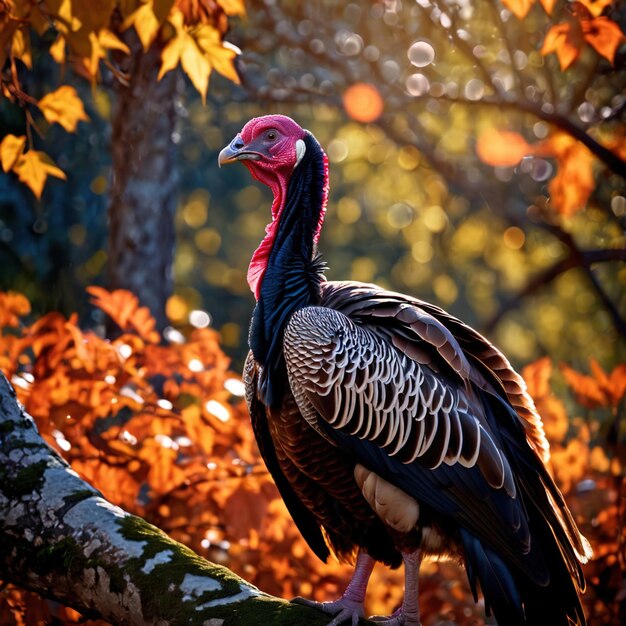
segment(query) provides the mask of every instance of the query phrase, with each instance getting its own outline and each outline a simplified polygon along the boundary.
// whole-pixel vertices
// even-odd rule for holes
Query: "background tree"
[[[37,51],[85,78],[94,86],[104,78],[113,88],[114,97],[111,118],[111,188],[108,206],[109,227],[107,281],[112,288],[131,288],[155,315],[159,330],[166,326],[165,305],[173,286],[172,271],[174,236],[173,219],[177,198],[176,133],[177,73],[172,71],[180,65],[204,99],[213,68],[237,82],[232,60],[237,52],[222,41],[227,25],[227,16],[244,12],[240,2],[215,3],[166,0],[92,3],[78,0],[61,2],[33,2],[29,0],[7,0],[2,3],[0,51],[0,63],[3,67],[2,84],[4,95],[24,112],[25,134],[7,134],[0,145],[3,171],[14,172],[39,200],[48,175],[63,179],[67,176],[45,152],[35,149],[35,132],[43,138],[39,117],[49,124],[57,123],[69,132],[75,132],[79,121],[88,121],[83,101],[73,86],[63,85],[37,99],[23,89],[22,71],[33,67],[31,38],[38,36]]]

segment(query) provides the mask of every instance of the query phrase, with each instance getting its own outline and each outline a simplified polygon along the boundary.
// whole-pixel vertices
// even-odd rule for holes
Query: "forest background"
[[[211,0],[0,1],[0,55],[3,98],[0,108],[0,300],[0,365],[48,441],[108,499],[142,516],[209,559],[223,563],[270,594],[330,599],[342,588],[349,568],[318,563],[298,536],[257,454],[243,404],[240,378],[253,299],[245,279],[247,264],[269,218],[269,192],[251,181],[245,168],[217,169],[216,155],[250,117],[272,112],[290,115],[315,134],[329,154],[332,192],[320,246],[329,265],[328,278],[370,281],[435,302],[487,334],[524,374],[545,421],[555,475],[596,554],[586,569],[589,588],[585,601],[591,624],[622,624],[626,618],[626,429],[624,421],[626,309],[625,222],[626,2],[431,0],[359,3]],[[463,573],[452,563],[426,565],[421,591],[424,624],[479,624],[488,619],[474,603]],[[0,593],[0,622],[10,624],[81,620],[79,613],[8,585]],[[400,577],[380,568],[369,599],[369,612],[390,613],[401,597]]]

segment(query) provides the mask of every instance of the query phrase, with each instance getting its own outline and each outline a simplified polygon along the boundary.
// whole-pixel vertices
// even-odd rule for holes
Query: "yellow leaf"
[[[552,15],[553,10],[556,3],[556,0],[540,0],[540,2],[544,10],[548,15]]]
[[[181,40],[183,39],[177,36],[169,41],[167,45],[164,48],[161,54],[161,58],[162,64],[157,78],[160,80],[164,74],[173,69],[178,65],[182,51]]]
[[[52,57],[58,64],[62,64],[65,62],[66,54],[65,50],[66,46],[65,38],[60,34],[55,41],[50,47],[49,52]]]
[[[523,157],[533,154],[534,149],[522,136],[517,133],[508,131],[500,131],[496,129],[489,129],[481,133],[477,141],[476,148],[477,155],[484,163],[494,166],[514,166],[518,164]]]
[[[111,21],[113,12],[116,4],[116,0],[89,0],[89,2],[72,0],[71,4],[72,16],[80,22],[82,28],[89,32],[96,32],[104,28],[108,27]]]
[[[203,24],[193,29],[190,34],[197,44],[201,51],[205,52],[212,67],[221,74],[239,85],[239,77],[234,66],[233,61],[240,52],[238,48],[227,42],[222,41],[219,31],[209,24]]]
[[[65,180],[66,176],[64,172],[55,165],[48,155],[42,152],[33,150],[29,151],[21,155],[12,170],[18,175],[19,180],[27,185],[38,199],[40,198],[48,175],[54,176]]]
[[[98,32],[90,32],[86,40],[81,40],[80,36],[83,31],[75,38],[72,36],[67,39],[71,46],[80,45],[85,47],[84,51],[80,52],[75,51],[81,62],[84,73],[94,82],[97,77],[100,60],[106,57],[106,50],[118,50],[130,55],[129,47],[112,32],[106,29],[103,29]]]
[[[503,4],[519,19],[524,19],[532,6],[536,0],[502,0]]]
[[[7,172],[12,169],[19,158],[22,154],[26,143],[26,137],[9,134],[10,135],[5,136],[0,145],[0,159],[3,171]]]
[[[124,20],[129,16],[136,11],[140,4],[142,4],[141,0],[119,0],[118,4],[118,8],[120,12],[121,16]]]
[[[111,31],[107,29],[101,29],[98,34],[98,43],[102,49],[115,50],[130,54],[130,50],[126,44],[121,40]]]
[[[228,16],[239,15],[243,16],[246,14],[245,10],[245,6],[243,0],[217,0],[217,2]]]
[[[156,16],[151,3],[148,2],[140,5],[138,9],[128,16],[123,22],[122,26],[123,30],[133,25],[144,50],[147,50],[156,37],[160,27],[160,24]]]
[[[164,74],[173,69],[177,66],[180,60],[185,39],[188,36],[184,28],[182,11],[174,7],[168,21],[175,31],[175,36],[170,39],[162,51],[161,58],[162,64],[158,76],[159,81]]]
[[[65,32],[68,30],[74,31],[79,29],[82,24],[73,14],[72,0],[44,0],[42,4],[45,8],[44,13],[54,20],[56,29]]]
[[[546,35],[543,45],[540,52],[544,56],[553,52],[557,54],[562,72],[565,70],[578,58],[582,44],[582,33],[578,24],[574,25],[571,23],[561,23],[552,26]]]
[[[84,110],[84,106],[82,101],[73,87],[65,85],[60,87],[55,91],[45,95],[39,102],[39,107],[46,119],[51,123],[59,123],[67,132],[75,132],[77,125],[79,121],[90,121]]]
[[[203,103],[206,101],[206,95],[208,88],[209,77],[211,72],[211,66],[207,57],[198,46],[192,37],[187,36],[182,43],[181,60],[181,64],[185,72],[189,77],[192,83],[201,95]]]
[[[19,59],[30,69],[32,69],[32,57],[29,32],[24,29],[19,29],[14,32],[11,47],[11,55]]]

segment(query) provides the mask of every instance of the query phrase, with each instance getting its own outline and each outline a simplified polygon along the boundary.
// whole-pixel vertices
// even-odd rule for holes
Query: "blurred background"
[[[329,265],[328,278],[370,281],[437,303],[488,334],[519,365],[544,354],[574,363],[586,360],[591,345],[596,358],[609,367],[623,355],[626,271],[618,256],[598,252],[624,247],[624,178],[594,160],[592,188],[571,216],[559,212],[559,199],[547,191],[561,164],[548,156],[527,156],[516,165],[491,166],[478,159],[476,141],[488,129],[513,130],[533,145],[554,134],[563,121],[590,135],[623,133],[625,75],[623,51],[612,66],[587,44],[574,65],[564,73],[555,54],[540,54],[549,19],[538,5],[521,20],[499,3],[465,1],[444,3],[414,2],[337,3],[248,2],[246,15],[232,18],[227,38],[244,52],[236,61],[242,86],[213,73],[206,104],[181,71],[170,84],[175,107],[171,126],[146,131],[170,134],[177,173],[173,289],[167,300],[167,314],[174,327],[187,325],[191,310],[206,310],[238,369],[245,357],[248,319],[254,302],[245,280],[247,264],[269,218],[270,192],[252,181],[245,168],[217,169],[216,155],[250,117],[273,112],[288,114],[314,133],[329,154],[332,190],[320,247]],[[46,38],[33,42],[33,70],[24,76],[25,90],[39,98],[60,83],[76,86],[91,122],[79,124],[74,135],[53,124],[41,144],[68,176],[67,182],[49,178],[40,201],[13,175],[0,175],[0,286],[27,294],[35,311],[78,311],[85,323],[93,323],[83,288],[92,284],[107,285],[108,235],[107,209],[111,188],[112,118],[116,113],[115,76],[102,66],[102,82],[95,88],[45,55]],[[24,110],[5,99],[0,107],[0,131],[18,134],[25,126]],[[623,3],[614,3],[612,19],[623,17]],[[581,185],[575,166],[566,185]],[[155,185],[153,205],[156,212],[162,199]]]

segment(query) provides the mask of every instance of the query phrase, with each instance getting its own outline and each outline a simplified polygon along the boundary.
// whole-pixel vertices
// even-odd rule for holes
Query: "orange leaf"
[[[585,20],[581,21],[582,30],[584,38],[599,54],[608,60],[613,64],[617,49],[626,38],[618,25],[607,17],[597,17],[591,20]]]
[[[591,16],[596,17],[600,16],[606,7],[611,5],[614,0],[577,0],[576,5],[583,5],[588,12]]]
[[[142,44],[144,50],[147,50],[155,39],[159,31],[173,4],[173,0],[163,0],[160,2],[147,2],[140,4],[138,8],[126,17],[122,25],[123,30],[133,25]]]
[[[45,95],[38,103],[40,109],[47,120],[51,123],[55,122],[62,126],[67,132],[75,132],[77,126],[79,121],[89,121],[89,117],[85,113],[84,106],[74,87],[65,85],[52,92]]]
[[[548,189],[556,210],[566,216],[571,216],[584,207],[591,193],[595,187],[595,182],[593,174],[593,155],[584,145],[563,133],[559,133],[544,143],[544,150],[554,152],[559,165],[557,173],[550,183]]]
[[[524,156],[534,154],[534,148],[519,134],[514,132],[497,130],[492,128],[482,132],[477,141],[476,150],[479,157],[484,163],[494,166],[514,166],[518,164]]]
[[[17,136],[10,134],[5,136],[0,144],[0,160],[4,172],[7,172],[12,169],[23,152],[26,142],[26,136]]]
[[[540,0],[540,2],[544,10],[548,15],[552,15],[553,10],[556,3],[556,0]]]
[[[550,390],[549,382],[552,371],[552,363],[549,357],[543,357],[525,366],[522,371],[522,375],[527,385],[528,391],[534,400],[547,396]]]
[[[609,398],[596,379],[578,372],[565,364],[561,364],[560,369],[565,378],[566,382],[575,393],[576,401],[582,406],[592,409],[609,405]]]
[[[89,286],[86,291],[94,297],[91,302],[103,311],[124,331],[134,331],[143,339],[152,343],[156,343],[161,339],[155,329],[156,323],[148,308],[140,306],[138,298],[131,291],[120,289],[111,291],[95,286]]]
[[[535,0],[502,0],[502,3],[519,19],[524,19],[528,13],[530,9],[535,2]]]
[[[217,2],[222,8],[226,14],[230,16],[235,15],[239,15],[243,16],[246,14],[244,2],[243,0],[217,0]]]
[[[546,35],[543,45],[540,52],[543,56],[555,52],[559,60],[561,70],[565,71],[578,58],[583,43],[582,32],[578,23],[567,22],[553,25]]]
[[[12,169],[18,176],[19,180],[27,185],[38,199],[40,198],[48,175],[66,180],[66,176],[64,172],[56,166],[50,157],[41,151],[30,150],[20,156]]]
[[[26,297],[19,293],[11,291],[6,292],[0,292],[0,328],[8,326],[13,327],[17,327],[19,323],[19,318],[30,312],[30,304]]]
[[[208,59],[213,69],[232,81],[239,84],[239,78],[234,65],[234,60],[239,53],[240,55],[240,50],[228,42],[223,41],[218,30],[211,25],[205,24],[195,28],[189,32],[200,50],[204,52]]]
[[[27,68],[32,69],[32,56],[30,39],[30,35],[27,29],[23,28],[16,30],[13,36],[11,47],[11,56],[21,60]]]

